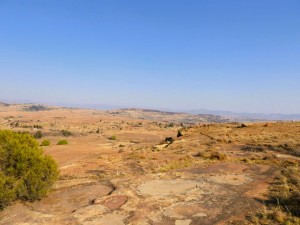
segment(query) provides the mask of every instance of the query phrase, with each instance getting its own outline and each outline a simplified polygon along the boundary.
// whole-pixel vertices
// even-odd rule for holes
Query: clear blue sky
[[[0,100],[12,101],[25,99],[38,102],[104,104],[153,108],[180,109],[195,109],[199,108],[229,110],[238,112],[287,113],[300,113],[300,0],[152,0],[148,1],[140,0],[91,0],[87,1],[81,0],[41,0],[32,1],[0,0]]]

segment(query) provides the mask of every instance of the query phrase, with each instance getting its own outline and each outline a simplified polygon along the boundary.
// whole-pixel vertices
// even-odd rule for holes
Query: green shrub
[[[61,130],[62,135],[66,137],[68,137],[72,135],[72,133],[70,131],[66,130]]]
[[[45,196],[58,177],[58,170],[57,165],[53,159],[49,156],[45,156],[37,141],[29,134],[25,133],[18,133],[4,130],[6,131],[0,131],[0,209],[2,209],[16,199],[27,200],[31,201],[40,199]]]
[[[48,140],[43,140],[40,146],[49,146],[50,145],[50,141]]]
[[[34,135],[34,138],[38,139],[42,138],[42,132],[41,131],[37,131]]]
[[[67,145],[69,143],[65,140],[62,140],[58,141],[57,145]]]
[[[116,140],[117,139],[115,135],[112,136],[107,139],[112,140]]]
[[[16,199],[16,191],[14,187],[14,179],[11,177],[5,176],[1,171],[0,176],[0,210],[1,210],[6,206],[10,204],[10,202],[11,202]]]

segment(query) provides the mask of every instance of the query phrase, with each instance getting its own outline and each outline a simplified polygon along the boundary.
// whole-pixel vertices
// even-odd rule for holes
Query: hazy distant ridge
[[[284,121],[293,120],[300,120],[300,114],[285,114],[275,113],[271,114],[255,113],[249,113],[245,112],[239,113],[230,111],[214,110],[201,109],[189,110],[185,110],[159,109],[150,108],[150,109],[121,106],[112,105],[106,104],[85,104],[63,103],[57,103],[49,104],[45,103],[40,105],[54,105],[64,107],[73,107],[78,108],[95,109],[106,110],[121,109],[125,110],[132,109],[138,109],[150,112],[163,112],[167,114],[178,113],[188,113],[196,115],[201,114],[219,116],[229,118],[235,120],[286,120]],[[9,106],[11,105],[0,100],[0,106]],[[26,104],[33,101],[26,101],[25,100]],[[12,103],[15,104],[17,103]]]
[[[225,117],[236,118],[244,119],[263,120],[300,120],[300,114],[278,114],[276,113],[272,114],[252,113],[247,113],[245,112],[241,113],[237,113],[229,111],[208,110],[205,109],[196,109],[198,110],[193,110],[185,111],[194,114],[210,114],[217,115]]]

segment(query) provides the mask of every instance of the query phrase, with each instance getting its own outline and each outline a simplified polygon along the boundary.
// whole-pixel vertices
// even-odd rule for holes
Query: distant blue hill
[[[213,115],[220,116],[236,120],[274,120],[284,120],[282,121],[300,120],[300,114],[279,114],[277,113],[273,114],[251,113],[244,112],[240,113],[230,111],[214,110],[201,109],[189,110],[176,110],[161,108],[148,108],[148,110],[155,110],[171,112],[178,112],[194,114],[200,114]],[[35,102],[35,104],[38,104],[51,105],[65,107],[79,108],[94,109],[104,110],[123,109],[129,108],[146,109],[142,107],[135,107],[121,106],[105,104],[87,104],[65,103],[46,103],[38,102],[40,103]],[[18,100],[20,101],[11,101],[10,104],[20,103],[18,104],[26,103],[30,103],[34,104],[32,101],[26,100],[22,100],[24,101]],[[10,105],[4,101],[0,101],[0,105],[6,106]]]
[[[246,119],[255,120],[285,120],[283,121],[292,120],[300,120],[300,114],[270,114],[254,113],[250,113],[242,112],[244,113],[239,113],[228,111],[209,110],[203,109],[195,109],[197,110],[192,110],[184,111],[193,114],[210,114],[217,115],[225,117],[235,118],[239,119],[243,119],[248,120]]]

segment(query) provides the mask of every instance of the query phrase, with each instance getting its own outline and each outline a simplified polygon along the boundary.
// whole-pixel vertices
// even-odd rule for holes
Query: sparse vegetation
[[[2,209],[8,205],[13,201],[17,199],[31,201],[40,199],[45,196],[57,178],[58,174],[58,170],[57,165],[51,157],[43,155],[43,151],[38,147],[38,143],[31,135],[24,133],[17,133],[5,130],[0,132],[0,209]]]
[[[108,112],[71,109],[52,110],[48,117],[45,113],[25,112],[17,113],[12,106],[5,116],[14,115],[15,117],[5,120],[0,118],[1,126],[21,132],[27,131],[33,134],[37,131],[42,132],[42,139],[37,140],[41,146],[47,146],[50,139],[52,148],[42,147],[51,155],[61,162],[63,172],[55,186],[55,193],[51,193],[47,199],[26,205],[16,204],[0,214],[0,219],[11,224],[18,223],[33,223],[39,219],[40,214],[36,214],[40,207],[46,212],[59,214],[62,208],[71,208],[74,203],[86,198],[85,205],[89,200],[101,196],[102,188],[107,193],[117,188],[116,193],[120,193],[144,196],[136,199],[128,198],[128,207],[123,207],[124,213],[135,210],[139,217],[147,217],[144,213],[149,211],[149,206],[163,209],[158,216],[166,223],[173,224],[177,221],[167,215],[177,214],[191,220],[191,224],[206,223],[221,223],[236,218],[242,221],[236,224],[255,224],[294,225],[298,219],[298,191],[299,176],[296,164],[290,162],[280,163],[286,160],[297,160],[296,152],[300,150],[300,123],[270,123],[267,127],[262,123],[249,123],[248,128],[239,128],[241,123],[218,124],[200,120],[198,126],[193,119],[182,119],[180,115],[152,117],[146,114],[142,115],[137,112],[130,114],[120,114],[114,118]],[[18,199],[18,194],[14,191],[15,179],[0,171],[0,204],[5,206]],[[113,195],[105,197],[99,197],[97,202],[122,198],[124,197]],[[159,196],[153,198],[143,192],[141,187],[153,189],[153,194]],[[124,221],[133,224],[138,223],[134,215]],[[71,212],[63,213],[63,217],[68,219],[76,215]],[[66,192],[71,193],[68,201],[62,201]],[[151,180],[151,184],[160,184],[154,187],[144,186]],[[80,204],[75,204],[81,212],[83,208]],[[247,213],[254,213],[250,217],[244,218]],[[29,214],[23,220],[24,210]],[[16,129],[15,128],[16,121],[21,126]],[[53,218],[41,218],[47,222]],[[91,211],[86,212],[83,216],[89,216]],[[167,126],[173,121],[174,127]],[[69,141],[69,145],[59,146]],[[101,184],[96,184],[96,180],[101,180]],[[160,195],[167,190],[167,195]],[[90,197],[84,197],[87,193]],[[277,176],[273,183],[272,179]]]
[[[61,134],[66,137],[68,137],[72,135],[72,132],[71,132],[67,130],[61,130]]]
[[[48,140],[43,140],[41,144],[39,145],[42,146],[49,146],[50,145],[50,141]]]
[[[68,143],[68,141],[66,140],[59,140],[57,144],[58,145],[67,145]]]
[[[167,123],[165,127],[167,128],[171,128],[175,126],[175,124],[173,123],[169,123],[168,125]]]
[[[270,188],[270,193],[269,195],[271,199],[273,204],[277,204],[281,206],[281,207],[286,213],[290,213],[296,216],[300,217],[300,176],[299,178],[300,171],[300,167],[299,162],[289,161],[285,161],[282,165],[283,169],[281,171],[281,175],[277,176]]]
[[[177,134],[177,138],[181,137],[182,135],[183,137],[182,130],[178,130]]]
[[[242,123],[239,127],[238,125],[238,128],[244,128],[248,127],[248,125],[243,123],[243,125]]]
[[[196,154],[193,156],[198,157],[200,157],[205,159],[214,160],[224,160],[228,158],[226,154],[221,153],[217,151],[205,150],[204,151],[200,151]]]
[[[257,224],[292,225],[300,225],[300,179],[299,175],[300,171],[299,162],[291,161],[285,161],[280,164],[282,169],[280,174],[275,178],[274,182],[270,186],[268,195],[269,199],[266,203],[265,208],[252,215],[247,217],[249,223],[241,223],[244,224],[251,224],[255,225]]]
[[[192,158],[191,158],[187,156],[185,157],[183,157],[178,160],[173,160],[169,162],[166,163],[158,168],[159,169],[154,170],[154,172],[166,172],[179,169],[185,168],[191,166],[193,162]]]
[[[11,122],[10,125],[11,127],[15,127],[15,128],[19,127],[19,123],[17,122]]]
[[[38,131],[34,134],[34,138],[39,139],[43,138],[41,137],[43,136],[41,131]]]
[[[242,149],[241,150],[253,152],[262,152],[265,150],[260,146],[244,146],[240,148]]]
[[[34,126],[33,124],[33,128],[40,129],[42,129],[42,126],[40,125],[35,124]]]
[[[49,108],[45,106],[41,105],[30,105],[32,106],[25,107],[24,110],[27,111],[35,112],[36,111],[44,111],[49,110]]]
[[[175,140],[171,137],[166,137],[162,143],[163,144],[168,144],[169,145],[173,143],[174,141]]]
[[[290,154],[296,156],[300,156],[300,150],[297,151],[295,146],[291,144],[283,143],[285,144],[280,144],[275,146],[273,145],[267,145],[267,147],[271,150],[279,152],[284,153]]]
[[[111,140],[116,140],[117,139],[116,135],[113,135],[107,139]]]

